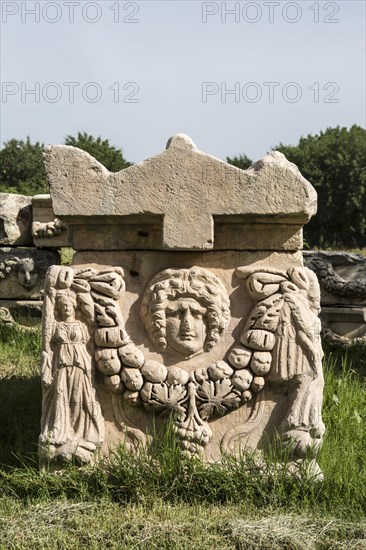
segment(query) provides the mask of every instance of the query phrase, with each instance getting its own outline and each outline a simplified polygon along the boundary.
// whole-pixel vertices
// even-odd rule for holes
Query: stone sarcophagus
[[[322,335],[333,346],[366,345],[366,259],[358,254],[343,252],[318,251],[310,252],[304,252],[305,265],[314,271],[320,283],[321,295],[321,309]]]
[[[184,452],[201,455],[207,462],[219,461],[223,453],[238,454],[247,449],[267,450],[272,444],[288,446],[295,465],[308,455],[315,459],[324,431],[321,415],[323,382],[319,316],[319,288],[315,274],[302,265],[302,227],[316,211],[316,192],[281,153],[272,153],[244,172],[198,150],[187,136],[177,135],[170,139],[164,152],[115,174],[109,172],[87,153],[72,147],[56,146],[46,149],[45,158],[54,213],[68,228],[69,240],[77,251],[70,267],[54,266],[48,270],[45,288],[42,365],[43,405],[40,444],[41,459],[87,463],[122,442],[132,449],[150,442],[153,428],[170,419]]]

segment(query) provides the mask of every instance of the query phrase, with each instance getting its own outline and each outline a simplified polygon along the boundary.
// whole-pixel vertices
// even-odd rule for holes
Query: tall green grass
[[[41,408],[41,390],[39,366],[39,360],[41,349],[41,334],[40,329],[33,331],[25,331],[12,326],[0,325],[0,440],[0,465],[15,465],[19,463],[18,457],[34,456],[37,451],[37,442],[39,431]]]
[[[329,502],[337,504],[338,509],[343,506],[345,512],[354,510],[365,511],[366,507],[366,349],[361,347],[345,350],[327,351],[324,364],[325,378],[325,385],[323,415],[327,430],[320,456],[320,463],[325,474],[324,487],[323,491],[329,496]]]
[[[41,393],[38,366],[40,351],[40,332],[26,333],[10,327],[1,327],[0,405],[1,409],[0,436],[0,529],[2,519],[8,537],[16,527],[9,519],[17,510],[35,538],[30,547],[52,548],[52,540],[47,541],[47,509],[54,519],[61,509],[61,518],[53,521],[51,530],[63,541],[59,548],[83,547],[84,543],[96,548],[100,543],[99,532],[106,533],[107,525],[118,534],[116,541],[137,541],[140,548],[207,548],[210,540],[220,548],[366,548],[366,358],[365,349],[327,351],[324,363],[325,383],[323,416],[327,429],[319,459],[324,475],[323,482],[316,482],[305,472],[300,478],[289,475],[285,464],[276,463],[274,454],[257,460],[256,455],[247,454],[238,459],[223,456],[221,464],[205,465],[201,461],[186,458],[179,452],[179,443],[169,425],[155,436],[155,445],[131,455],[122,446],[95,466],[78,469],[71,465],[60,475],[39,472],[36,454],[41,404]],[[66,522],[66,529],[73,540],[67,519],[68,509],[77,526],[74,546],[68,546],[61,527]],[[172,534],[164,521],[168,516],[185,526],[179,537]],[[203,517],[211,524],[206,542],[197,530],[196,525],[204,526]],[[123,510],[123,524],[126,532],[122,535],[116,525],[116,509]],[[152,531],[153,519],[161,516],[162,534]],[[38,538],[34,513],[42,518],[42,538]],[[306,534],[305,539],[296,534],[296,516]],[[132,517],[132,510],[136,510],[136,522],[129,525],[127,519]],[[87,535],[87,517],[92,525],[89,539]],[[20,548],[26,539],[17,531]],[[238,523],[229,520],[228,509],[236,518]],[[253,525],[257,525],[259,538],[253,535]],[[192,518],[192,531],[188,530],[190,513]],[[97,510],[101,518],[90,519]],[[306,539],[314,545],[306,546]],[[320,529],[322,536],[313,530]]]

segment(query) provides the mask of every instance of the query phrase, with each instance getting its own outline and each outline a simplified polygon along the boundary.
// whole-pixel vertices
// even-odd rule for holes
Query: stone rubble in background
[[[45,276],[48,268],[52,265],[59,263],[59,255],[58,251],[33,248],[8,247],[6,248],[0,248],[0,269],[1,299],[32,300],[39,300],[43,298]]]
[[[0,193],[0,246],[33,246],[33,241],[31,232],[32,222],[32,214],[31,197],[7,193]]]
[[[344,252],[322,251],[304,252],[305,265],[314,271],[319,281],[321,292],[321,310],[322,332],[326,340],[336,346],[347,346],[355,344],[366,344],[366,259],[358,254]]]
[[[65,247],[69,246],[67,229],[67,225],[56,217],[54,214],[50,195],[41,194],[32,197],[32,208],[33,212],[32,235],[35,247],[47,247],[52,248]]]
[[[47,270],[51,265],[60,264],[60,255],[57,249],[61,246],[67,246],[67,232],[64,225],[58,224],[55,232],[55,220],[49,195],[38,195],[34,197],[5,193],[0,193],[0,323],[7,324],[18,324],[26,328],[33,328],[40,324],[43,301],[44,283]]]

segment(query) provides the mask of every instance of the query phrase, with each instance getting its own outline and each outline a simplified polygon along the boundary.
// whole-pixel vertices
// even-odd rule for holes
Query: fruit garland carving
[[[135,405],[142,405],[147,410],[162,416],[172,416],[175,430],[181,441],[182,449],[191,454],[200,454],[213,436],[208,421],[213,418],[224,415],[253,399],[265,386],[267,376],[271,369],[272,359],[282,308],[289,295],[300,292],[304,284],[303,270],[299,268],[291,269],[287,273],[264,268],[256,269],[252,268],[237,268],[236,273],[239,278],[246,279],[246,288],[254,304],[241,335],[240,344],[235,344],[229,351],[226,360],[220,360],[190,373],[179,367],[167,367],[158,361],[146,360],[143,352],[131,340],[124,327],[124,322],[118,302],[124,291],[123,269],[114,268],[98,273],[93,270],[75,273],[73,286],[77,289],[78,281],[82,281],[82,292],[89,288],[95,311],[94,341],[96,346],[94,353],[97,368],[104,378],[104,383],[108,391]],[[223,330],[224,324],[216,330]]]

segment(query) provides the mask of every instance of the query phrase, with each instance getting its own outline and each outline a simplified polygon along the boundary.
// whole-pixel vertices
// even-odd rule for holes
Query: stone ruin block
[[[33,197],[7,193],[0,193],[0,245],[4,245],[0,250],[0,324],[17,324],[25,328],[34,328],[41,323],[41,314],[43,301],[43,289],[46,270],[52,265],[61,263],[59,252],[47,250],[38,250],[33,246],[56,248],[67,245],[67,232],[63,223],[56,219],[53,213],[50,195],[40,195]]]
[[[32,196],[33,221],[32,226],[32,235],[35,246],[52,248],[65,247],[69,247],[67,228],[66,224],[56,217],[54,214],[50,195],[42,194],[40,195]]]
[[[32,220],[32,214],[31,197],[8,193],[0,193],[0,246],[33,246],[33,241],[31,232]]]
[[[4,300],[0,300],[0,323],[4,325],[17,325],[23,327],[21,328],[31,330],[39,327],[42,321],[43,300],[18,300],[14,299],[12,300],[6,299]]]
[[[32,197],[7,193],[0,193],[0,245],[5,246],[34,246],[42,248],[52,248],[69,247],[67,225],[55,216],[53,211],[51,197],[46,194],[36,195]]]
[[[321,312],[322,332],[327,341],[334,345],[347,346],[355,344],[366,344],[366,259],[360,255],[346,252],[316,251],[318,252],[304,252],[305,264],[316,274],[320,284],[321,294]]]
[[[323,381],[319,314],[320,304],[319,286],[315,274],[302,264],[302,227],[316,211],[316,192],[282,154],[273,152],[244,172],[198,150],[188,136],[177,135],[170,139],[164,152],[113,175],[87,153],[66,145],[47,148],[45,158],[55,216],[68,225],[71,245],[78,250],[70,267],[52,266],[48,272],[45,284],[42,366],[43,404],[39,448],[41,461],[89,463],[122,442],[130,449],[150,443],[152,422],[158,427],[171,418],[183,452],[201,456],[207,463],[221,460],[222,452],[237,455],[247,448],[265,452],[273,444],[288,447],[295,468],[310,454],[314,473],[320,473],[315,458],[325,430],[321,415]]]
[[[56,251],[39,250],[35,248],[16,248],[4,247],[0,249],[0,300],[39,300],[43,298],[43,291],[46,273],[48,268],[53,265],[60,263],[60,254]]]

